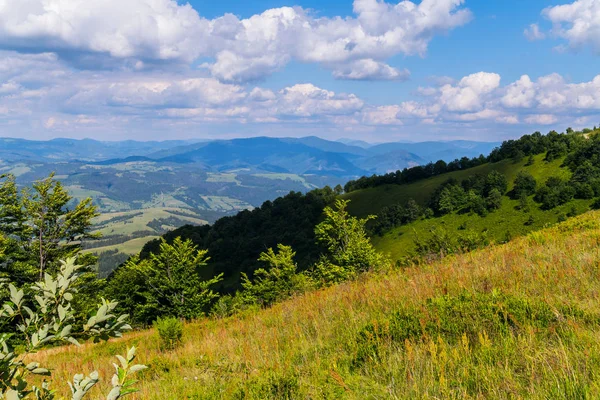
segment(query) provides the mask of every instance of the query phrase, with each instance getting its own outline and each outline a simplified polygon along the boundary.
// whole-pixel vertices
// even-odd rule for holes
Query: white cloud
[[[525,118],[525,122],[529,124],[534,124],[549,125],[557,122],[558,120],[559,119],[555,116],[550,114],[537,114],[533,115],[530,115]]]
[[[579,48],[583,46],[589,46],[596,52],[600,53],[600,2],[596,0],[578,0],[571,3],[546,8],[542,14],[551,21],[555,26],[554,31],[556,35],[567,40],[569,47],[574,48]]]
[[[519,80],[509,85],[506,90],[506,94],[501,99],[503,105],[510,108],[517,107],[527,108],[532,106],[535,95],[535,90],[534,85],[529,76],[523,75]]]
[[[439,90],[439,98],[440,104],[451,111],[474,111],[483,108],[484,97],[498,87],[499,87],[501,76],[495,73],[479,72],[462,78],[456,85],[448,84],[442,86]]]
[[[363,101],[353,94],[339,94],[319,88],[311,84],[297,84],[293,86],[285,88],[279,92],[276,108],[277,114],[291,116],[310,117],[314,115],[346,115],[360,110],[364,105]]]
[[[365,59],[361,60],[358,60],[334,69],[333,76],[338,79],[359,80],[394,80],[405,81],[410,77],[410,73],[407,69],[401,70],[390,66],[384,63],[376,61],[372,59]]]
[[[365,111],[363,114],[363,122],[369,125],[399,125],[403,123],[398,118],[398,114],[401,110],[401,106],[393,105],[388,106],[383,106],[375,107]]]
[[[546,35],[542,31],[541,32],[538,24],[534,23],[535,24],[530,24],[529,27],[524,30],[524,36],[530,41],[535,41],[545,39]]]
[[[369,104],[355,94],[337,92],[309,83],[290,85],[279,89],[222,82],[202,70],[165,71],[143,70],[91,71],[79,70],[51,55],[29,55],[12,52],[0,52],[0,126],[40,132],[47,130],[65,135],[87,135],[91,132],[109,132],[117,138],[125,132],[145,132],[150,129],[160,132],[196,132],[198,127],[219,126],[223,129],[237,123],[253,127],[255,135],[274,131],[280,134],[314,134],[315,126],[324,133],[331,129],[374,132],[378,130],[423,132],[433,129],[441,132],[447,129],[462,132],[478,129],[490,130],[498,123],[502,132],[522,130],[530,125],[550,125],[560,123],[578,127],[585,121],[596,121],[600,112],[600,75],[586,82],[571,82],[557,73],[534,78],[524,74],[516,81],[501,85],[501,76],[491,72],[479,72],[455,79],[446,79],[427,88],[420,88],[415,97],[395,104]]]
[[[167,62],[188,64],[200,58],[213,59],[204,65],[221,81],[240,82],[262,78],[283,67],[292,60],[308,63],[317,63],[333,70],[336,77],[342,79],[405,79],[408,72],[387,65],[384,61],[397,54],[424,55],[430,42],[436,34],[447,32],[468,22],[471,18],[470,10],[463,8],[464,0],[423,0],[419,4],[406,0],[393,4],[378,0],[354,0],[355,17],[317,17],[301,7],[284,7],[271,9],[245,19],[229,14],[210,20],[201,16],[188,4],[179,4],[174,0],[4,0],[0,5],[0,44],[25,52],[43,51],[56,53],[83,66],[115,66],[115,61],[121,60],[122,65],[138,70]]]

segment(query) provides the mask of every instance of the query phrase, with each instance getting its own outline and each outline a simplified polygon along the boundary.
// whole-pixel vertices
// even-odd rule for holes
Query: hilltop
[[[67,379],[76,371],[98,369],[102,376],[109,376],[109,359],[129,345],[139,345],[139,361],[152,367],[141,376],[140,392],[131,399],[304,398],[339,398],[344,399],[389,398],[409,399],[416,398],[595,398],[600,396],[597,354],[600,350],[598,300],[600,285],[597,276],[600,212],[590,212],[571,220],[501,245],[419,266],[368,274],[355,281],[301,295],[269,308],[223,319],[205,319],[186,325],[183,347],[171,352],[160,351],[155,330],[139,331],[105,344],[52,349],[34,356],[56,369],[55,378]],[[106,393],[107,381],[99,385]]]

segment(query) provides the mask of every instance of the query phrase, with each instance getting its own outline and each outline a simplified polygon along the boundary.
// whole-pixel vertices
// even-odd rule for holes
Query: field
[[[98,385],[103,393],[107,392],[113,356],[122,353],[129,344],[139,346],[139,361],[151,367],[140,376],[140,392],[131,399],[416,399],[475,399],[488,398],[579,399],[600,398],[600,313],[597,306],[600,295],[600,212],[590,212],[568,221],[497,246],[424,265],[367,274],[356,281],[302,295],[268,309],[255,311],[226,319],[205,319],[186,325],[183,347],[171,352],[160,351],[155,330],[139,331],[105,344],[51,349],[34,356],[54,369],[55,382],[64,382],[77,373],[98,369],[104,380]],[[68,386],[54,387],[67,396]],[[95,391],[91,398],[99,397],[101,392]]]
[[[87,250],[87,252],[91,252],[97,254],[104,252],[117,250],[120,253],[127,255],[134,255],[138,254],[145,244],[150,241],[159,238],[158,236],[149,235],[129,240],[122,243],[117,244],[98,247],[91,249]]]
[[[157,238],[166,232],[186,224],[201,225],[209,223],[192,210],[184,208],[168,207],[159,207],[119,212],[105,213],[94,219],[94,231],[101,233],[103,238],[98,241],[89,242],[86,247],[86,252],[97,254],[115,250],[126,255],[133,255],[138,253],[147,242]]]

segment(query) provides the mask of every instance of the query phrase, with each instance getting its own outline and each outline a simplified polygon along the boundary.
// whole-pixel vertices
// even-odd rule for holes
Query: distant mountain
[[[100,161],[113,158],[121,158],[133,156],[144,156],[158,151],[180,146],[190,145],[193,141],[176,140],[159,142],[155,141],[144,142],[140,141],[127,141],[107,142],[88,139],[79,140],[59,138],[47,141],[36,141],[13,138],[0,138],[0,160],[11,161],[38,161],[53,162],[78,160],[91,161]]]
[[[361,147],[366,149],[372,147],[374,144],[364,141],[351,139],[341,138],[337,140],[336,141],[347,145]]]
[[[377,173],[384,173],[441,159],[449,161],[466,156],[470,158],[487,154],[500,143],[465,141],[402,143],[386,143],[373,145],[366,142],[346,139],[332,141],[313,136],[300,138],[281,138],[261,137],[227,140],[184,141],[176,140],[157,142],[126,141],[116,142],[105,142],[93,140],[56,139],[48,141],[33,141],[21,139],[0,138],[0,160],[7,162],[64,162],[95,163],[99,165],[110,165],[129,162],[151,161],[158,163],[195,164],[195,168],[219,172],[243,169],[253,172],[284,173],[350,178]]]
[[[390,151],[389,152],[375,155],[363,159],[357,160],[356,164],[362,168],[378,174],[391,172],[418,165],[426,164],[428,161],[415,154],[409,152],[405,150],[398,149]]]
[[[415,154],[427,162],[434,162],[441,159],[448,162],[465,157],[473,158],[482,154],[487,155],[496,147],[500,146],[501,142],[480,142],[472,141],[458,140],[456,141],[433,141],[413,143],[401,143],[397,142],[380,144],[370,147],[368,151],[378,154],[384,154],[400,150]]]
[[[347,157],[353,158],[354,154],[331,152],[303,144],[300,140],[262,137],[211,142],[187,152],[176,154],[158,159],[159,162],[185,163],[191,163],[203,165],[207,168],[222,171],[245,169],[282,173],[340,176],[352,176],[361,175],[367,172],[353,164]],[[324,141],[317,144],[326,149],[328,143],[337,143]],[[350,147],[339,143],[345,149]]]

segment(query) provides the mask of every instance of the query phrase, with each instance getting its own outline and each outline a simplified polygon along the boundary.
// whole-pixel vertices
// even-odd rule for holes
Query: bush
[[[534,194],[536,191],[537,186],[537,182],[533,176],[529,172],[525,171],[520,171],[515,179],[512,194],[513,199],[518,199],[521,195],[525,194],[527,196]]]
[[[159,335],[161,346],[161,348],[168,350],[172,350],[178,347],[182,343],[183,331],[183,323],[178,319],[174,317],[168,317],[164,318],[158,318],[153,324]]]
[[[463,230],[461,234],[452,233],[442,227],[436,227],[430,231],[430,235],[424,239],[415,238],[415,244],[417,255],[429,259],[439,258],[451,254],[457,254],[471,251],[485,246],[489,244],[489,239],[486,232],[478,232],[467,229]]]
[[[562,307],[558,310],[553,310],[545,301],[515,296],[494,291],[490,293],[474,293],[465,292],[457,296],[444,295],[429,299],[422,307],[413,307],[397,311],[385,320],[368,323],[357,335],[354,365],[358,366],[370,360],[379,359],[383,345],[393,343],[403,346],[406,341],[415,341],[441,338],[448,343],[458,343],[464,335],[469,339],[469,343],[477,343],[478,335],[485,333],[492,338],[505,336],[530,331],[540,335],[562,335],[570,331],[567,319],[575,319],[582,323],[595,323],[582,311],[573,307]]]

